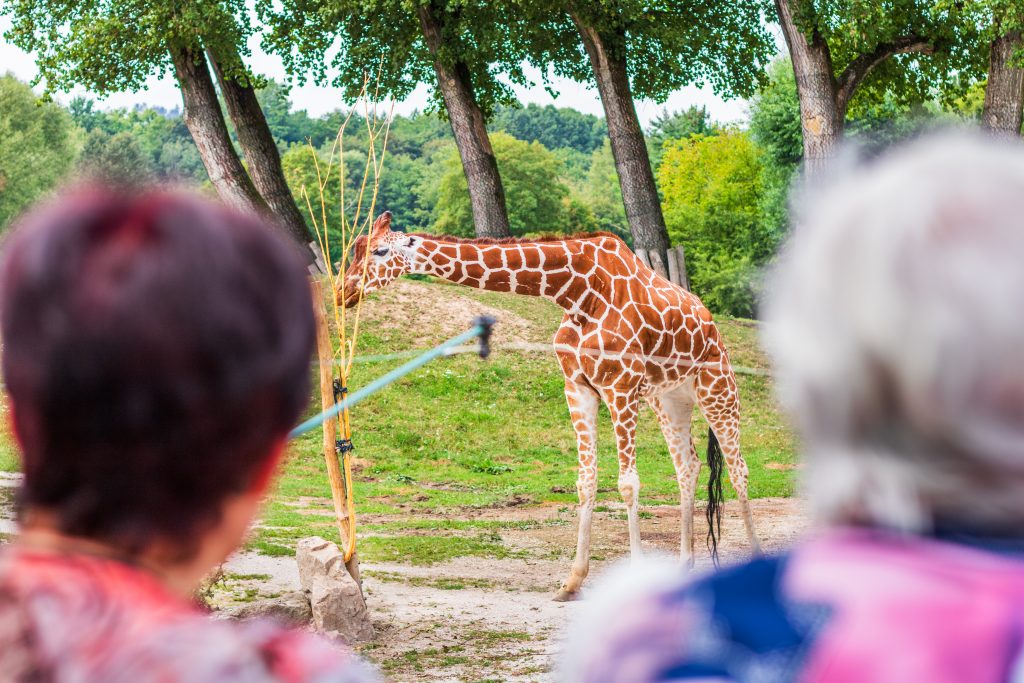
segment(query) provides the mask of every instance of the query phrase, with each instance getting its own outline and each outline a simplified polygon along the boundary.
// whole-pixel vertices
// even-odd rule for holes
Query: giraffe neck
[[[566,308],[570,307],[579,295],[574,261],[578,261],[579,254],[570,249],[566,241],[489,243],[438,236],[416,236],[420,243],[416,246],[410,272],[429,274],[455,283],[486,290],[544,297]]]

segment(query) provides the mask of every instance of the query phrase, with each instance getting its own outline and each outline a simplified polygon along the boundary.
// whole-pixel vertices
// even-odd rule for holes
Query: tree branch
[[[914,34],[894,38],[893,40],[881,43],[871,52],[862,54],[852,61],[838,78],[837,98],[841,111],[845,113],[848,104],[856,89],[867,75],[882,62],[896,54],[918,52],[926,54],[934,53],[934,45],[921,36]]]

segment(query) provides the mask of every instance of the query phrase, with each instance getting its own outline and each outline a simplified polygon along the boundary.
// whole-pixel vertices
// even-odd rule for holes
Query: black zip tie
[[[341,380],[337,378],[333,380],[333,395],[335,403],[340,403],[348,393],[348,387],[341,384]]]
[[[480,358],[485,359],[489,357],[491,350],[490,343],[493,327],[496,321],[493,317],[482,315],[475,319],[475,324],[481,327],[481,331],[479,335],[479,354]]]
[[[345,438],[347,439],[340,439],[336,440],[336,449],[337,453],[342,455],[346,453],[354,450],[354,446],[351,439]]]

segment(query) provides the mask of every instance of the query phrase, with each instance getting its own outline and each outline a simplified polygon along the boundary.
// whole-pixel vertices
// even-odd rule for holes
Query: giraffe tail
[[[709,427],[708,434],[707,459],[709,470],[706,515],[708,526],[707,546],[710,551],[714,565],[719,567],[718,554],[718,542],[721,532],[721,507],[723,503],[723,487],[722,480],[724,465],[723,455],[717,437]]]

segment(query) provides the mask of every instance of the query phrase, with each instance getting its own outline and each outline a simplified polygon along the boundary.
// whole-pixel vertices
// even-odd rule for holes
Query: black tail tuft
[[[723,489],[722,478],[724,466],[724,460],[718,440],[713,431],[709,428],[708,433],[707,462],[709,469],[706,515],[708,526],[707,546],[710,551],[714,565],[719,567],[717,547],[721,531],[721,508],[723,500]]]

